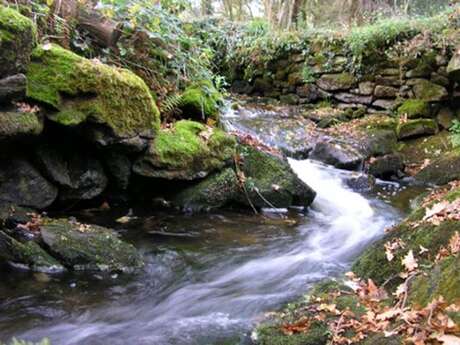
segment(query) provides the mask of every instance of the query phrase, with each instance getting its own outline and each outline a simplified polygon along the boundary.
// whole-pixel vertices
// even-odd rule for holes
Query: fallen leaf
[[[406,270],[410,272],[414,270],[418,267],[418,264],[415,258],[414,257],[413,252],[411,249],[406,256],[402,259],[402,263],[406,269]]]

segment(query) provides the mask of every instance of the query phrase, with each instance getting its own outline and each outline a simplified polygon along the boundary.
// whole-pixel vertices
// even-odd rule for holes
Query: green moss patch
[[[183,94],[181,100],[181,108],[185,117],[200,120],[211,118],[217,121],[219,108],[223,100],[222,96],[219,91],[217,91],[210,81],[202,81],[193,84],[186,89]]]
[[[236,142],[235,138],[219,129],[206,126],[200,123],[188,120],[183,120],[176,123],[171,128],[161,130],[151,145],[147,153],[140,158],[136,163],[133,170],[140,175],[150,177],[158,177],[172,179],[184,179],[188,180],[206,176],[210,172],[214,170],[223,168],[234,155]]]
[[[406,116],[410,119],[419,118],[426,118],[430,116],[430,108],[428,103],[422,100],[414,99],[409,99],[404,102],[397,110],[398,115],[402,116]]]
[[[147,87],[144,82],[130,71],[109,66],[98,61],[85,59],[56,45],[44,45],[35,49],[32,56],[32,61],[27,72],[28,83],[27,88],[27,96],[48,105],[58,110],[50,119],[66,126],[77,125],[86,121],[91,121],[102,124],[110,128],[118,138],[133,137],[140,134],[153,133],[159,129],[159,112]]]

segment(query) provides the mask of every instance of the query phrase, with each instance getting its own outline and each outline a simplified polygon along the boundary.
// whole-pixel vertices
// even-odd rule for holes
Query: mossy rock
[[[423,79],[418,79],[413,87],[414,93],[417,99],[429,102],[438,102],[444,100],[448,97],[448,93],[445,87],[440,85],[435,84],[427,80]]]
[[[64,126],[75,126],[84,123],[102,125],[110,131],[110,135],[118,139],[141,137],[152,138],[159,128],[160,119],[158,109],[146,84],[138,77],[128,70],[112,67],[95,60],[88,60],[56,45],[48,44],[37,47],[33,52],[32,61],[27,71],[27,96],[45,104],[56,110],[48,115],[50,119]]]
[[[173,198],[173,203],[185,210],[194,212],[201,211],[208,211],[212,209],[221,208],[228,205],[237,198],[238,193],[240,193],[240,189],[238,184],[238,180],[235,171],[231,168],[227,168],[222,171],[214,173],[197,184],[182,191]]]
[[[246,208],[254,207],[259,208],[286,208],[294,205],[307,207],[311,204],[315,196],[315,192],[297,177],[285,160],[265,152],[260,151],[253,147],[244,145],[237,148],[242,161],[240,168],[245,177],[244,189],[241,187],[234,168],[230,167],[211,175],[193,186],[187,188],[175,196],[173,200],[174,204],[183,208],[194,211],[199,211],[228,206],[242,206]]]
[[[21,242],[10,236],[0,229],[0,258],[18,267],[29,269],[36,272],[40,272],[55,273],[64,271],[65,269],[56,259],[51,256],[34,241],[29,241]]]
[[[46,219],[40,230],[43,241],[49,253],[58,258],[67,268],[78,271],[83,270],[109,272],[113,271],[130,272],[136,269],[143,267],[143,260],[132,245],[120,240],[115,232],[106,228],[94,225],[85,225],[63,219]]]
[[[296,302],[287,304],[280,311],[273,314],[272,318],[267,320],[257,327],[255,332],[257,340],[255,344],[264,345],[302,345],[306,344],[319,345],[329,343],[332,332],[326,323],[334,320],[337,321],[340,316],[331,313],[327,314],[325,321],[314,321],[310,324],[310,328],[304,333],[299,333],[288,335],[282,333],[281,329],[283,324],[290,323],[294,323],[303,317],[313,318],[315,315],[311,308],[316,302],[317,298],[321,299],[321,303],[336,306],[337,310],[343,311],[348,310],[354,313],[358,318],[366,313],[366,308],[361,304],[357,295],[353,294],[350,288],[339,282],[332,280],[325,280],[315,285],[309,295]]]
[[[456,231],[460,231],[460,222],[456,221],[448,220],[441,222],[440,225],[436,226],[428,222],[422,222],[416,227],[412,226],[412,222],[420,222],[426,214],[426,207],[418,207],[401,223],[394,228],[381,239],[367,249],[355,262],[352,267],[352,271],[362,278],[366,279],[371,277],[378,285],[383,283],[388,279],[392,280],[388,283],[392,286],[397,285],[397,280],[398,274],[404,270],[401,263],[402,258],[412,249],[415,254],[420,250],[420,246],[427,248],[428,252],[422,257],[418,257],[420,268],[424,265],[431,265],[431,261],[425,258],[434,258],[442,246],[446,246],[451,237]],[[399,237],[406,245],[404,249],[396,252],[394,258],[391,262],[387,260],[385,252],[384,244]],[[448,194],[442,199],[452,201],[460,197],[460,190],[456,189]],[[431,204],[426,206],[427,208],[432,206]]]
[[[438,185],[442,185],[454,180],[460,179],[460,149],[457,148],[442,154],[439,158],[433,160],[425,167],[419,172],[415,175],[415,179],[420,182],[434,184]]]
[[[147,152],[136,161],[133,168],[134,172],[142,176],[171,179],[191,180],[206,177],[211,171],[222,169],[233,158],[235,151],[236,139],[217,128],[212,128],[200,123],[188,120],[182,120],[175,123],[170,129],[162,129],[158,134],[150,146]]]
[[[185,89],[184,93],[182,94],[180,107],[185,118],[191,118],[195,120],[199,120],[204,121],[209,118],[216,120],[218,120],[219,107],[223,104],[223,98],[221,94],[213,85],[211,81],[202,81],[193,84]]]
[[[420,307],[424,307],[434,299],[438,297],[442,296],[447,303],[458,303],[460,300],[460,254],[456,256],[451,256],[442,260],[442,261],[429,270],[428,275],[418,275],[410,285],[409,294],[409,300],[411,303]]]
[[[36,28],[32,21],[15,10],[11,8],[0,5],[0,76],[6,76],[25,71],[30,61],[30,56],[33,49],[36,44]]]
[[[337,74],[325,74],[320,77],[316,82],[317,86],[324,90],[329,91],[334,91],[345,90],[350,89],[355,86],[356,80],[352,74],[345,72]]]
[[[43,122],[39,115],[35,113],[7,112],[0,112],[0,140],[14,139],[21,138],[28,136],[36,136],[41,134],[43,130]]]
[[[406,141],[398,147],[398,151],[404,156],[403,160],[406,165],[421,165],[424,163],[425,159],[434,160],[442,156],[447,151],[452,150],[450,135],[448,131],[442,131],[435,135],[426,137],[422,137]]]
[[[251,146],[245,145],[241,145],[238,149],[242,161],[242,165],[241,169],[246,177],[245,183],[245,187],[247,194],[240,193],[238,198],[239,202],[249,206],[248,197],[256,208],[284,208],[295,205],[308,207],[314,200],[316,193],[293,172],[288,162],[284,159],[259,150]]]
[[[398,115],[402,116],[406,116],[410,119],[423,118],[429,118],[431,114],[429,103],[425,101],[417,99],[410,99],[405,101],[397,110]]]
[[[397,135],[399,139],[405,139],[436,134],[438,131],[438,126],[436,122],[432,119],[415,119],[399,123],[396,129]]]

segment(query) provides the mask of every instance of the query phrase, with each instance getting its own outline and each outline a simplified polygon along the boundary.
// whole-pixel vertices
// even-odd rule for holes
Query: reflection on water
[[[124,344],[128,343],[160,345],[173,344],[221,344],[231,338],[233,344],[239,344],[255,322],[262,317],[264,312],[304,293],[311,284],[323,278],[343,272],[359,251],[398,218],[398,213],[390,206],[372,197],[366,198],[346,188],[343,182],[346,173],[314,162],[291,160],[294,170],[319,193],[307,215],[291,212],[285,217],[268,218],[261,216],[227,213],[186,216],[137,213],[140,218],[122,227],[130,230],[124,232],[126,238],[140,248],[148,263],[145,271],[135,276],[119,276],[67,275],[56,277],[2,272],[0,295],[5,296],[0,303],[0,339],[17,336],[33,340],[49,336],[55,344]],[[119,214],[85,215],[82,220],[116,226],[113,222]]]

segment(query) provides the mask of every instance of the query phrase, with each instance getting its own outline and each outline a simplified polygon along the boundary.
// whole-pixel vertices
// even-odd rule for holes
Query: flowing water
[[[14,272],[7,268],[0,269],[0,339],[5,341],[13,336],[33,340],[49,337],[55,345],[135,344],[166,345],[247,344],[250,329],[262,318],[264,313],[304,294],[312,284],[326,277],[336,276],[348,269],[351,261],[372,241],[383,234],[383,229],[397,221],[402,214],[399,210],[373,193],[363,196],[347,188],[344,182],[350,174],[309,160],[289,160],[293,170],[319,194],[307,214],[292,210],[283,215],[260,216],[227,212],[197,215],[150,214],[144,210],[133,210],[140,218],[122,226],[112,221],[120,215],[116,210],[103,214],[82,214],[80,219],[115,227],[141,250],[147,261],[146,269],[142,273],[132,276],[65,275],[56,277],[36,274]],[[384,185],[383,190],[393,187]]]

